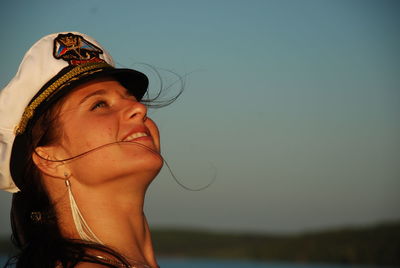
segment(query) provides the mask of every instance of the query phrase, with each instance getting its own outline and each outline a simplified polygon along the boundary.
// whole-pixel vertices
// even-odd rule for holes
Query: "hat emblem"
[[[106,62],[98,57],[99,55],[104,53],[100,48],[83,38],[82,36],[70,33],[67,34],[59,34],[54,40],[54,47],[53,56],[57,59],[62,59],[66,61],[71,65],[78,65],[90,62]]]

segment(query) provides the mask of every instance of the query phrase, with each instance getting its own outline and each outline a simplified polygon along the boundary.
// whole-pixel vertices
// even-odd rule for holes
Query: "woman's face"
[[[145,105],[139,102],[117,81],[110,78],[90,81],[74,89],[66,98],[60,110],[61,140],[57,150],[58,158],[69,158],[93,150],[85,155],[66,162],[72,176],[86,184],[90,184],[138,175],[155,176],[162,166],[162,160],[159,154],[160,148],[159,133],[157,127],[153,121],[146,117],[147,109]]]

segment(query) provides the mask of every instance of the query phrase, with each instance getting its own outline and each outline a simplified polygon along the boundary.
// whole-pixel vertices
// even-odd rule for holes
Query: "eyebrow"
[[[100,90],[97,90],[87,95],[83,98],[80,100],[79,105],[83,104],[86,101],[90,98],[97,95],[102,95],[106,94],[106,90],[102,89],[98,89]]]

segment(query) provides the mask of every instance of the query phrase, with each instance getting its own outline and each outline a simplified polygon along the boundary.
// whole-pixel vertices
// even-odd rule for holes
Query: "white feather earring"
[[[86,222],[77,205],[71,190],[71,184],[69,180],[70,175],[66,172],[64,173],[65,179],[65,184],[66,184],[69,196],[70,206],[74,223],[77,231],[81,239],[87,241],[98,243],[103,245],[103,243],[94,233],[91,229]]]

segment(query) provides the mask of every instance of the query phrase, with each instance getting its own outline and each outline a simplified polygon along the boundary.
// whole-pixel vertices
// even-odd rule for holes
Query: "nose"
[[[137,101],[127,100],[126,107],[123,113],[123,116],[125,120],[138,120],[145,121],[146,119],[147,111],[147,107],[142,103]]]

